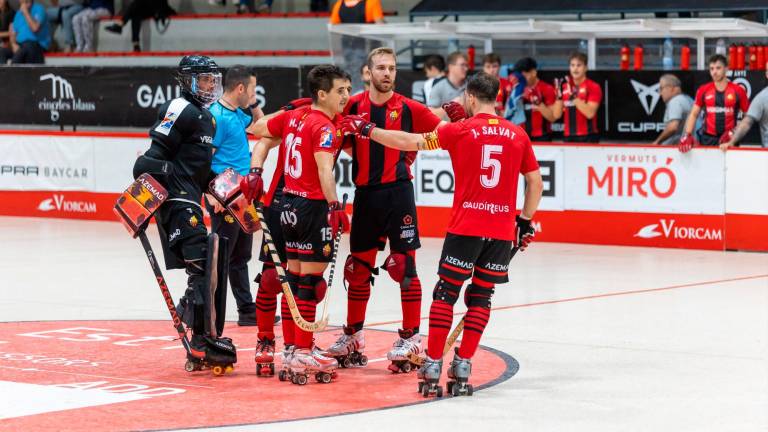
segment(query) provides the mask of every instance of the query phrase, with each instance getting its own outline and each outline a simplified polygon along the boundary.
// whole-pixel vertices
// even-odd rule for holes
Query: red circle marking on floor
[[[256,328],[227,323],[224,333],[238,344],[238,361],[233,374],[215,378],[210,371],[188,373],[183,370],[185,355],[179,341],[173,339],[173,329],[168,321],[60,321],[0,323],[0,392],[7,401],[0,404],[0,430],[54,430],[89,431],[97,429],[122,430],[145,430],[224,426],[286,421],[354,413],[414,404],[426,401],[417,393],[416,373],[393,375],[387,369],[386,353],[397,335],[391,332],[366,329],[366,353],[371,361],[366,368],[340,369],[338,379],[330,384],[319,384],[312,379],[305,387],[278,381],[277,377],[261,378],[255,375],[254,352]],[[479,389],[502,382],[517,373],[518,364],[511,356],[482,346],[473,360],[472,384]],[[341,332],[333,329],[316,334],[316,341],[320,347],[328,347]],[[278,339],[277,348],[282,350],[282,341]],[[279,371],[280,360],[276,358],[276,367]]]

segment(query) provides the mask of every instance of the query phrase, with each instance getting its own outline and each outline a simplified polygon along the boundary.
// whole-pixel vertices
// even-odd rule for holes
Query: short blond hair
[[[388,47],[379,47],[370,51],[368,55],[366,64],[368,65],[370,69],[373,69],[373,64],[372,62],[374,57],[380,55],[389,55],[393,56],[396,61],[396,56],[395,52],[392,48]]]

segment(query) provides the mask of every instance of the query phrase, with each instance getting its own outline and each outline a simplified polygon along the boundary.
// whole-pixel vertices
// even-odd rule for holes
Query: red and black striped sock
[[[403,317],[403,329],[413,329],[415,334],[419,332],[422,295],[422,286],[418,276],[414,276],[410,284],[407,289],[401,289],[401,305]],[[407,253],[414,261],[415,267],[415,251],[408,251]]]
[[[469,359],[473,357],[479,345],[480,340],[489,320],[490,314],[490,296],[495,285],[473,277],[472,284],[481,289],[482,295],[478,296],[488,301],[488,305],[474,305],[469,306],[465,318],[465,325],[461,343],[458,353],[460,357]]]
[[[350,283],[348,288],[347,319],[347,323],[348,327],[358,330],[362,329],[365,319],[367,307],[371,291],[371,285],[368,280],[364,283]],[[366,262],[370,268],[374,268],[377,250],[373,249],[365,252],[356,252],[351,255],[358,261]],[[363,265],[362,263],[356,262],[355,265]]]
[[[296,299],[297,306],[303,319],[309,322],[315,322],[317,301],[313,295],[311,300],[307,300],[301,299],[299,294]],[[313,333],[301,329],[297,326],[295,329],[295,344],[297,349],[308,349],[312,347],[313,339]],[[305,290],[310,291],[314,294],[314,286],[311,285],[311,276],[318,276],[322,277],[322,273],[318,275],[307,274],[300,276],[298,284],[299,291]]]
[[[262,280],[266,275],[274,275],[274,265],[270,263],[265,263],[263,267],[260,281],[255,303],[256,305],[256,317],[258,329],[258,338],[266,337],[270,339],[274,339],[274,322],[277,306],[277,294],[268,290],[263,288],[267,284]],[[266,271],[270,269],[272,271]]]

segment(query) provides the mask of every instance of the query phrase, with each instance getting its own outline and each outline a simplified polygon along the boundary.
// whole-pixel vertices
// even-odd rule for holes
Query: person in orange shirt
[[[330,24],[346,24],[355,23],[359,24],[368,23],[384,23],[384,16],[380,0],[338,0],[334,5],[331,12],[330,19]]]

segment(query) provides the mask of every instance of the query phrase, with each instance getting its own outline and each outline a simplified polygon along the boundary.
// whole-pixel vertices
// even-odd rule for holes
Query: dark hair
[[[243,65],[236,65],[227,69],[224,81],[224,87],[225,91],[233,91],[240,83],[246,88],[250,82],[251,77],[258,77],[255,71]]]
[[[530,57],[525,57],[520,59],[516,62],[514,66],[514,70],[520,72],[529,72],[532,70],[538,69],[538,66],[536,60]]]
[[[317,102],[318,92],[321,90],[328,92],[333,88],[333,82],[335,79],[339,79],[351,81],[350,75],[345,71],[334,65],[327,64],[325,65],[318,65],[311,69],[307,76],[310,94],[314,102]]]
[[[483,64],[497,64],[501,65],[501,58],[498,54],[494,53],[489,53],[484,56],[483,60]]]
[[[468,79],[466,89],[466,93],[474,96],[483,103],[495,103],[499,89],[499,82],[498,78],[484,72],[479,72]]]
[[[589,64],[588,63],[588,58],[586,54],[577,51],[570,54],[568,61],[570,62],[575,59],[578,60],[585,65]]]
[[[447,62],[450,66],[451,65],[455,64],[458,59],[462,58],[466,61],[467,61],[467,57],[464,53],[459,51],[455,51],[448,55]]]
[[[710,56],[708,60],[708,65],[713,63],[720,62],[723,66],[727,67],[728,65],[727,59],[723,55],[719,54],[715,54],[711,56]]]
[[[424,69],[435,68],[441,71],[444,71],[446,66],[444,58],[441,55],[433,54],[426,57],[424,61]]]

